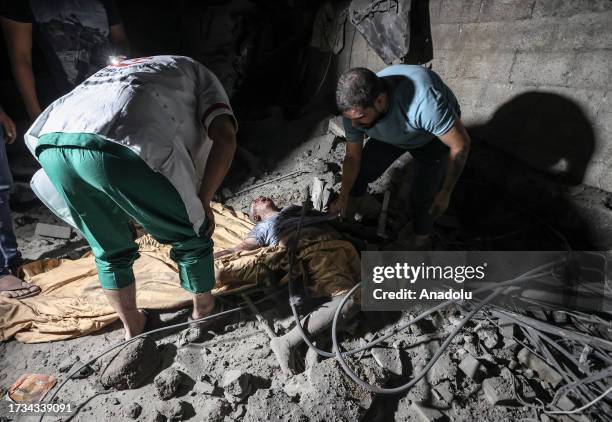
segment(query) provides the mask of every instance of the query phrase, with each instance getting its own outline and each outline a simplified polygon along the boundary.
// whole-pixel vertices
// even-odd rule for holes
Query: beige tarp
[[[77,260],[46,259],[23,266],[26,280],[41,287],[42,294],[21,300],[10,299],[0,296],[0,341],[15,337],[19,342],[33,343],[68,339],[92,333],[116,321],[118,317],[108,303],[98,282],[95,264],[91,253]],[[189,293],[180,288],[176,266],[169,256],[170,247],[158,244],[147,235],[138,240],[141,255],[134,264],[138,307],[161,310],[189,306],[191,298]],[[331,295],[339,293],[352,286],[359,278],[359,256],[355,249],[346,241],[321,238],[301,242],[298,257],[307,270],[314,295]],[[213,294],[228,294],[257,284],[269,279],[271,274],[281,274],[287,271],[287,257],[284,249],[276,246],[230,255],[216,260],[215,265],[218,278]],[[213,237],[216,251],[234,246],[242,240],[252,227],[247,216],[215,204],[212,209],[215,213],[216,229]]]

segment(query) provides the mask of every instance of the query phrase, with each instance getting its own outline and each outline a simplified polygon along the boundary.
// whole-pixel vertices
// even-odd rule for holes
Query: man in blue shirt
[[[411,65],[393,65],[376,74],[366,68],[353,68],[340,77],[336,93],[337,104],[342,113],[347,142],[343,168],[340,196],[330,207],[331,212],[344,214],[350,202],[355,202],[366,194],[367,184],[377,179],[393,162],[406,152],[410,152],[413,158],[414,167],[410,201],[412,210],[412,237],[409,246],[418,249],[427,245],[434,220],[446,211],[452,192],[466,162],[470,145],[470,139],[460,119],[460,109],[457,99],[436,73],[421,66]]]

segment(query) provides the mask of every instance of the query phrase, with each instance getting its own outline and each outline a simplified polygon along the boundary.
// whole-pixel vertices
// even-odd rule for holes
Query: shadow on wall
[[[592,125],[578,105],[566,97],[550,93],[530,92],[516,97],[501,106],[488,122],[467,128],[474,142],[467,166],[457,187],[455,199],[463,223],[478,232],[499,235],[500,241],[491,245],[495,250],[549,250],[564,249],[565,245],[557,233],[562,233],[574,249],[590,249],[603,246],[598,225],[571,195],[572,187],[581,183],[594,151],[595,141]],[[514,231],[518,234],[511,237],[504,235]]]
[[[558,181],[573,184],[583,183],[586,170],[595,149],[595,139],[591,124],[580,107],[574,101],[561,95],[544,92],[529,92],[517,96],[501,106],[487,123],[470,128],[470,133],[475,139],[485,141],[529,166],[535,169],[558,177]]]

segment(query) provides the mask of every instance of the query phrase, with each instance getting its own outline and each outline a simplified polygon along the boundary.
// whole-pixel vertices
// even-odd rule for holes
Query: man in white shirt
[[[197,319],[212,313],[215,301],[210,292],[214,284],[213,245],[211,238],[215,222],[209,203],[227,173],[236,149],[235,134],[237,127],[227,96],[217,78],[204,66],[189,58],[178,56],[157,56],[127,60],[102,69],[46,109],[26,133],[26,141],[56,189],[65,200],[75,223],[92,248],[96,261],[100,281],[106,296],[124,324],[126,340],[142,332],[146,324],[146,315],[137,308],[132,264],[139,254],[130,229],[130,220],[134,220],[161,243],[172,245],[171,257],[176,261],[182,287],[193,294],[192,318]]]

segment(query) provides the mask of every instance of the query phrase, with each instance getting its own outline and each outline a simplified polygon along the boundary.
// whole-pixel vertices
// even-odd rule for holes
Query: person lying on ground
[[[290,205],[282,209],[278,208],[272,199],[261,196],[252,201],[250,208],[250,217],[257,224],[242,242],[233,248],[217,252],[215,258],[242,251],[277,245],[284,246],[290,245],[298,225],[301,213],[301,207],[296,205]],[[305,332],[310,338],[314,338],[330,326],[342,295],[335,291],[328,290],[325,298],[309,298],[308,302],[318,302],[315,307],[301,322]],[[300,232],[300,241],[314,240],[318,238],[342,240],[342,235],[328,223],[337,217],[328,214],[314,215],[304,215]],[[287,375],[292,375],[294,371],[292,361],[292,351],[304,341],[298,328],[295,327],[287,333],[270,341],[270,346],[273,351],[282,370]],[[349,300],[343,309],[343,319],[347,319],[354,315],[354,300]]]

